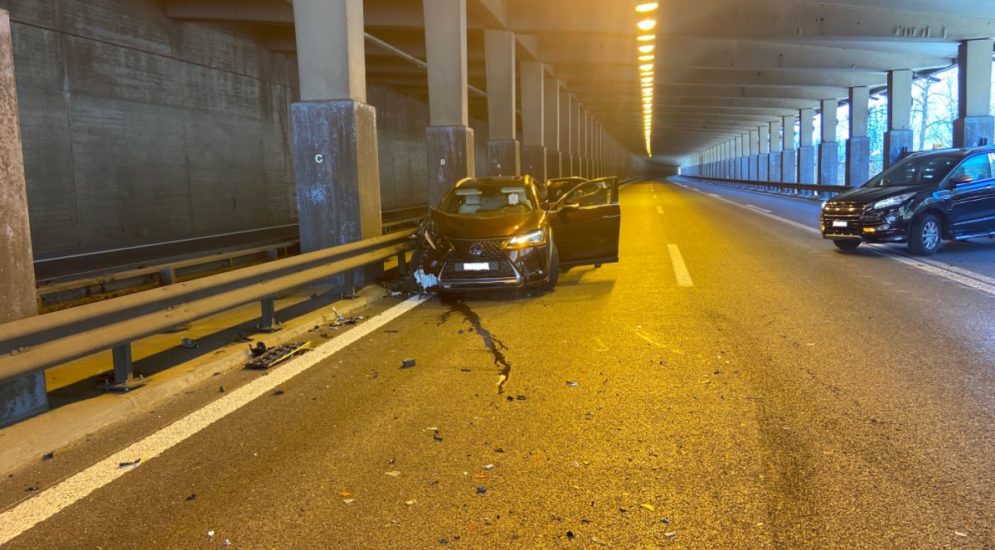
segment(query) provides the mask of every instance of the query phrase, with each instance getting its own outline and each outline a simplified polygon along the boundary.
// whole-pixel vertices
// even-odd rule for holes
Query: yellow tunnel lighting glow
[[[648,84],[653,83],[654,80],[653,77],[644,77],[640,80],[644,83]]]
[[[645,35],[641,35],[637,36],[637,40],[641,42],[651,42],[655,40],[656,36],[653,34],[643,34]]]
[[[645,19],[638,22],[637,25],[638,29],[645,32],[650,31],[654,29],[656,25],[656,19]]]
[[[657,10],[659,6],[659,2],[648,2],[639,4],[634,8],[637,13],[646,13],[651,12]]]
[[[647,54],[649,55],[641,55],[638,57],[638,61],[643,62],[648,62],[653,61],[655,60],[655,56],[651,54]]]
[[[638,47],[638,51],[642,54],[649,54],[655,51],[655,46],[651,44],[645,44],[647,45],[642,45]]]
[[[644,64],[639,66],[640,70],[645,72],[648,71],[652,71],[654,67],[654,65],[650,63],[646,64]]]

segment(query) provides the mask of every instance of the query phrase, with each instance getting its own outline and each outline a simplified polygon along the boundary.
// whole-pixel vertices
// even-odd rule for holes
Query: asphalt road
[[[426,302],[303,373],[207,427],[89,494],[11,541],[9,548],[200,548],[299,548],[565,547],[658,548],[994,548],[995,540],[995,288],[986,279],[873,250],[845,255],[799,224],[786,223],[766,213],[669,183],[631,185],[624,192],[621,263],[566,273],[554,293]],[[96,435],[89,444],[0,482],[0,507],[8,509],[32,483],[41,499],[49,487],[166,423],[266,376],[241,372],[223,376],[225,395],[212,383],[121,433]],[[414,368],[398,368],[406,357],[418,361]]]

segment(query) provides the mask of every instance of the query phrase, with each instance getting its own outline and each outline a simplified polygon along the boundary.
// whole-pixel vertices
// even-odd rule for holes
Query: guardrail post
[[[170,285],[175,283],[176,276],[175,269],[171,267],[161,269],[160,274],[160,280],[162,285]]]
[[[344,281],[343,298],[352,299],[356,297],[355,286],[356,275],[355,270],[349,270],[344,273]]]
[[[403,251],[398,255],[397,260],[398,264],[397,265],[398,274],[403,275],[408,275],[408,270],[406,254],[407,252]]]
[[[108,391],[119,392],[127,392],[142,386],[142,384],[134,384],[132,352],[131,343],[129,342],[112,348],[113,366],[113,379],[102,388]]]
[[[281,327],[276,317],[275,306],[275,301],[273,297],[269,297],[264,299],[260,302],[261,306],[261,321],[258,327],[261,332],[267,332],[269,333],[278,331]]]

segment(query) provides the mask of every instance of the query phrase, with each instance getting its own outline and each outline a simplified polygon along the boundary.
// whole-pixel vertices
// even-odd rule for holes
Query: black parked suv
[[[938,250],[942,239],[965,239],[995,235],[995,147],[937,150],[910,155],[857,188],[848,191],[824,203],[820,219],[820,228],[824,238],[832,240],[842,250],[854,250],[863,242],[907,242],[911,252],[918,255],[930,255]]]

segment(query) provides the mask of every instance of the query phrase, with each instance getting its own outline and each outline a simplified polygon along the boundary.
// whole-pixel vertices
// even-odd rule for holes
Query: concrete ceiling
[[[885,85],[887,69],[930,70],[953,64],[958,40],[995,36],[995,0],[659,0],[656,65],[654,156],[662,162],[678,164],[686,156],[803,107],[818,108],[818,100],[846,98],[847,87]],[[643,152],[636,46],[636,0],[468,0],[469,84],[486,91],[482,30],[489,28],[509,28],[519,34],[519,59],[537,59],[550,65],[550,70],[632,152]],[[273,51],[294,52],[292,5],[285,0],[164,0],[166,14],[179,19],[239,25],[258,36]],[[425,56],[421,0],[365,0],[366,32],[422,60]],[[367,45],[369,83],[391,85],[414,95],[427,96],[425,71],[382,48]],[[486,97],[471,93],[471,112],[486,117]]]

